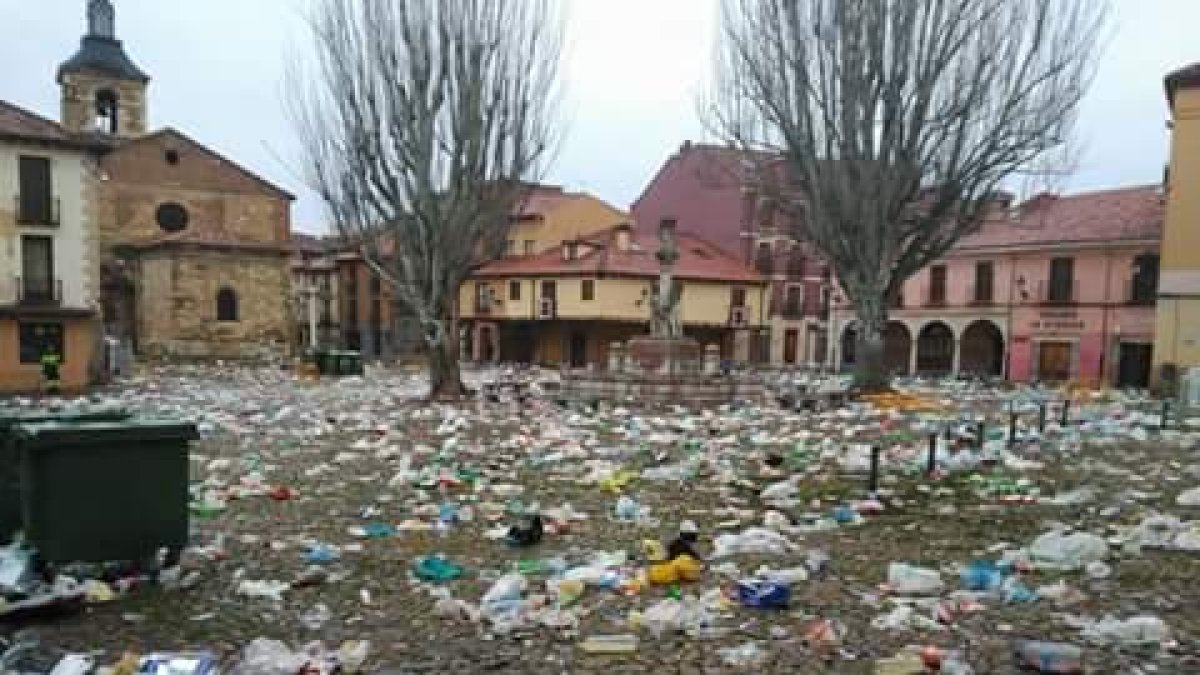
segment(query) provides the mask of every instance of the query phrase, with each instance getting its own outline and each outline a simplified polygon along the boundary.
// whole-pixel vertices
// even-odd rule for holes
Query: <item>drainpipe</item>
[[[1112,253],[1110,249],[1106,254],[1105,279],[1104,295],[1101,307],[1102,315],[1102,348],[1099,363],[1099,375],[1102,385],[1107,383],[1108,379],[1105,371],[1107,362],[1107,355],[1110,348],[1108,332],[1108,324],[1111,290],[1111,279]]]
[[[1011,369],[1012,347],[1014,337],[1013,310],[1016,273],[1019,257],[1013,254],[1010,261],[1010,281],[1007,294],[1006,307],[1007,338],[1005,342],[1005,353],[1003,365],[1003,377],[1006,381],[1011,379]]]

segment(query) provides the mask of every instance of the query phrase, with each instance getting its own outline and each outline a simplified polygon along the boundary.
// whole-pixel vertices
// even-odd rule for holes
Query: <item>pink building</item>
[[[950,253],[909,280],[890,315],[885,341],[885,357],[894,374],[976,374],[1022,381],[1078,381],[1145,387],[1149,381],[1154,331],[1159,252],[1164,206],[1158,186],[1125,188],[1066,196],[1042,194],[1020,205],[1006,205],[977,232],[963,239]],[[835,337],[830,362],[842,367],[854,362],[854,315],[852,309],[839,301],[833,312],[830,331]]]

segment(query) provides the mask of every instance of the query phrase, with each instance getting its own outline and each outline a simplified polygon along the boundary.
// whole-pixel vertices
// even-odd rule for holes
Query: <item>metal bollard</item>
[[[1062,427],[1068,426],[1070,419],[1070,415],[1071,399],[1064,399],[1061,411],[1061,419],[1060,423]]]
[[[1045,431],[1047,416],[1047,404],[1043,401],[1039,403],[1038,429],[1039,433],[1043,433]]]
[[[1007,447],[1012,448],[1015,444],[1017,427],[1018,413],[1014,410],[1010,412],[1010,418],[1008,440]]]
[[[1170,400],[1164,400],[1163,403],[1160,421],[1160,431],[1164,431],[1169,427],[1170,404]]]
[[[977,424],[976,431],[976,447],[978,450],[982,450],[984,444],[985,424],[982,420]]]
[[[928,441],[927,475],[933,475],[936,471],[936,454],[938,434],[935,432],[929,434]]]
[[[870,472],[868,489],[870,494],[873,495],[877,493],[879,485],[879,473],[881,449],[879,445],[875,445],[871,447],[870,468]]]

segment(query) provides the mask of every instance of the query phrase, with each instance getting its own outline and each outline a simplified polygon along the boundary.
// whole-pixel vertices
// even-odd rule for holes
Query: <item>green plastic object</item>
[[[0,546],[8,543],[21,528],[21,487],[17,445],[13,431],[16,425],[52,421],[117,421],[129,418],[130,414],[124,409],[96,407],[92,408],[74,408],[57,410],[41,409],[0,409]]]
[[[345,376],[360,376],[364,374],[363,360],[360,352],[356,351],[343,351],[338,353],[338,374]]]
[[[464,572],[462,567],[440,556],[428,556],[417,559],[413,564],[414,572],[419,579],[432,582],[446,582],[461,578]]]
[[[146,561],[164,547],[175,559],[188,542],[189,463],[188,444],[199,437],[195,426],[171,420],[134,418],[121,421],[54,421],[17,425],[13,430],[19,450],[22,516],[25,539],[44,563],[127,561]]]

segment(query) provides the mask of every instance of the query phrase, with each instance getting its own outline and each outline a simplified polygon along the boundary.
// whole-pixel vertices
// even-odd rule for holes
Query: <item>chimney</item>
[[[629,223],[622,223],[615,228],[615,235],[614,239],[617,250],[623,252],[628,252],[631,248],[632,239],[631,226]]]

